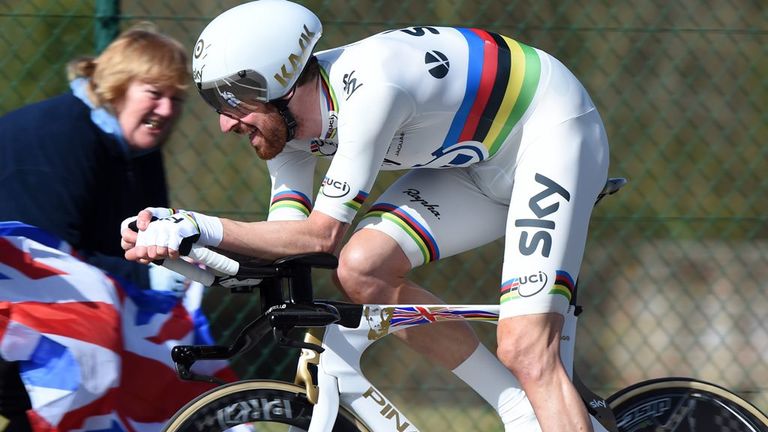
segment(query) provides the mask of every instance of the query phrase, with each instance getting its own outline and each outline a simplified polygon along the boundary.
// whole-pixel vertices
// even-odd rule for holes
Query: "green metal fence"
[[[416,24],[479,26],[503,33],[555,54],[580,77],[603,114],[611,144],[611,175],[630,178],[628,187],[596,208],[580,283],[580,296],[585,308],[579,327],[576,368],[590,386],[604,395],[638,380],[667,375],[693,376],[723,384],[768,410],[768,325],[764,319],[768,306],[768,228],[767,222],[768,166],[768,4],[755,0],[647,1],[609,2],[598,0],[529,2],[482,0],[441,0],[364,1],[319,0],[302,2],[318,13],[326,28],[319,49],[329,48],[384,29]],[[154,1],[0,0],[0,113],[66,90],[64,63],[76,55],[98,52],[120,29],[138,20],[151,20],[190,47],[210,17],[239,2],[176,0]],[[175,206],[246,219],[263,219],[267,209],[268,179],[264,166],[240,138],[220,135],[216,118],[193,93],[180,125],[166,149],[172,199]],[[406,414],[429,425],[423,430],[496,430],[500,428],[488,409],[450,374],[435,369],[395,341],[383,341],[365,359],[375,383],[408,402]],[[451,302],[496,302],[503,243],[498,243],[413,271],[416,279]],[[245,318],[256,314],[256,299],[210,292],[205,305],[215,318],[214,329],[222,341],[231,338]],[[245,376],[275,370],[274,375],[289,376],[295,363],[292,351],[268,349],[271,355],[252,353],[235,364]],[[320,296],[337,296],[325,273],[317,275]],[[494,345],[494,328],[479,326],[477,330],[488,344]],[[394,178],[385,174],[376,192]]]

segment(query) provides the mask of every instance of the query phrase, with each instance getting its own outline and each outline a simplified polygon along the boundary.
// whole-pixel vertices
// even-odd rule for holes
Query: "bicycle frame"
[[[182,260],[166,260],[163,265],[207,286],[217,285],[246,293],[258,288],[261,294],[262,314],[243,329],[231,346],[175,346],[171,353],[180,378],[216,382],[214,377],[197,374],[190,369],[197,360],[226,359],[253,347],[271,331],[282,345],[302,348],[294,384],[304,387],[304,393],[286,382],[280,391],[306,409],[312,403],[308,432],[324,432],[332,429],[340,411],[344,411],[346,423],[350,411],[360,422],[353,426],[365,431],[396,430],[402,432],[417,432],[417,427],[378,389],[364,375],[361,368],[361,359],[365,351],[380,339],[403,329],[443,321],[459,320],[498,323],[499,305],[361,305],[313,299],[310,273],[312,268],[334,269],[338,263],[335,256],[320,253],[289,256],[270,263],[243,264],[207,249],[193,246],[189,256],[215,270],[211,272]],[[623,410],[622,422],[632,421],[637,410],[671,397],[665,391],[702,398],[704,393],[738,420],[738,424],[765,430],[768,418],[748,402],[719,386],[689,378],[660,379],[641,382],[614,394],[607,401],[586,388],[573,371],[576,322],[581,309],[578,305],[571,305],[565,315],[560,348],[561,361],[580,395],[589,408],[591,424],[596,432],[617,431],[616,417],[611,409]],[[235,384],[201,395],[178,413],[182,422],[204,405],[222,401],[230,405],[230,394],[252,390]],[[596,201],[616,192],[627,182],[624,178],[610,178]],[[304,343],[288,338],[287,333],[297,327],[309,328]],[[326,329],[321,339],[314,331],[321,328]],[[310,366],[316,366],[316,384]],[[304,425],[308,416],[305,412],[300,425]],[[266,381],[251,381],[265,387]],[[279,388],[266,385],[270,391]]]
[[[232,289],[243,287],[247,293],[256,288],[261,290],[263,314],[245,328],[232,346],[177,346],[171,353],[181,379],[199,379],[213,383],[215,378],[196,375],[190,368],[195,361],[201,359],[224,359],[253,346],[271,330],[285,345],[302,347],[295,383],[305,387],[309,401],[315,405],[308,432],[323,432],[331,430],[341,404],[357,415],[363,423],[374,430],[418,431],[411,421],[379,390],[363,374],[360,361],[365,350],[381,338],[410,327],[451,320],[478,321],[498,323],[499,305],[353,305],[356,311],[344,318],[337,308],[339,302],[314,301],[310,276],[312,268],[336,269],[338,262],[335,256],[328,254],[303,254],[282,258],[271,263],[242,267],[241,263],[203,247],[193,246],[188,256],[216,270],[215,274],[182,260],[165,260],[163,265],[207,286],[218,285]],[[585,388],[573,373],[576,320],[581,308],[572,304],[566,312],[560,347],[561,361],[580,394],[595,414],[615,430],[615,421],[605,401]],[[288,340],[287,331],[295,327],[326,328],[322,341],[310,331],[304,343]],[[624,178],[609,179],[597,200],[616,192],[627,182]],[[607,431],[593,415],[589,415],[595,432]],[[309,364],[317,365],[317,383],[313,382]],[[286,286],[288,293],[287,299],[283,290]],[[291,305],[300,309],[289,310]],[[319,354],[318,345],[324,349]]]
[[[499,314],[499,305],[364,305],[359,325],[355,329],[334,324],[327,326],[321,342],[311,330],[307,332],[306,342],[320,344],[325,350],[320,354],[308,348],[302,349],[297,372],[296,384],[305,386],[310,400],[315,403],[314,412],[308,432],[321,432],[331,430],[341,404],[347,407],[374,431],[383,430],[395,430],[403,432],[418,432],[418,428],[404,415],[402,411],[364,376],[360,361],[363,354],[371,345],[385,337],[406,328],[438,322],[459,320],[486,322],[497,325]],[[576,322],[576,308],[572,305],[568,311],[561,339],[561,358],[568,373],[572,378]],[[317,365],[317,383],[312,383],[309,364]]]

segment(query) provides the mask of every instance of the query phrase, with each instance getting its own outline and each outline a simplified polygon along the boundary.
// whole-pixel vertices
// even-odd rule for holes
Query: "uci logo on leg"
[[[540,271],[537,273],[525,276],[519,278],[519,283],[518,292],[521,297],[530,297],[537,294],[547,286],[548,278],[545,272]]]
[[[322,183],[321,190],[322,194],[328,197],[335,198],[339,198],[347,195],[350,191],[350,187],[346,181],[341,181],[333,179],[329,177],[325,177]]]

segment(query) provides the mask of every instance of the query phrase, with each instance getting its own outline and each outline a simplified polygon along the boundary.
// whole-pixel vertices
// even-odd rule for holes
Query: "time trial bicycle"
[[[305,430],[311,432],[383,431],[412,432],[420,430],[384,393],[366,378],[361,368],[361,358],[366,349],[381,339],[402,329],[441,321],[460,320],[497,323],[499,305],[393,305],[355,304],[314,298],[311,273],[313,268],[332,269],[337,265],[336,257],[329,254],[307,254],[288,257],[269,263],[238,261],[201,247],[193,247],[188,256],[206,265],[204,269],[181,260],[165,260],[163,265],[205,285],[228,288],[234,292],[259,292],[262,311],[258,318],[246,325],[231,345],[199,346],[175,346],[171,353],[181,379],[215,382],[214,378],[196,374],[191,367],[199,360],[227,359],[258,346],[270,333],[280,345],[301,349],[294,382],[255,379],[224,384],[201,395],[180,409],[164,428],[168,432]],[[664,378],[645,381],[625,388],[605,399],[590,391],[572,372],[577,317],[583,309],[574,300],[567,313],[561,341],[561,357],[589,412],[596,431],[627,432],[768,432],[768,417],[744,399],[720,386],[691,378]],[[627,181],[623,179],[610,179],[600,197],[617,192]],[[291,338],[294,329],[305,330],[304,340]]]

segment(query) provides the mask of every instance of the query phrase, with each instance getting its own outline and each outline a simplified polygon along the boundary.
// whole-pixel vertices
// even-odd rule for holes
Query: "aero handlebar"
[[[190,279],[198,282],[206,286],[212,286],[216,281],[217,276],[235,276],[240,269],[240,262],[205,247],[194,244],[190,238],[185,238],[180,245],[180,251],[182,255],[185,255],[207,267],[206,269],[182,259],[163,259],[154,261],[155,264],[163,266]],[[138,232],[136,221],[132,221],[127,225],[132,231]]]

